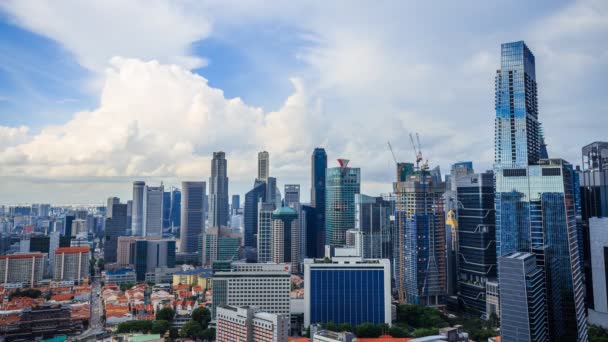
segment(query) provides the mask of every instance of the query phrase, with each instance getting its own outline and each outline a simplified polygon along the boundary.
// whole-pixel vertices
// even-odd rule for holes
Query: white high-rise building
[[[215,317],[217,307],[221,305],[226,305],[242,307],[247,306],[255,307],[269,313],[290,315],[290,282],[291,272],[290,265],[286,264],[260,263],[256,264],[252,263],[242,263],[238,262],[232,264],[232,271],[222,271],[214,273],[213,284],[213,288],[212,313]]]
[[[257,242],[258,263],[271,262],[272,260],[272,217],[275,207],[273,203],[260,203],[258,210],[258,219]]]
[[[143,236],[158,237],[162,237],[162,221],[163,199],[164,187],[161,183],[160,187],[144,186],[143,206]]]
[[[589,221],[590,247],[591,255],[592,279],[593,285],[594,308],[589,310],[589,320],[591,324],[600,325],[608,329],[608,275],[605,270],[608,270],[608,218],[603,218],[591,217]]]
[[[63,281],[72,281],[79,283],[90,277],[89,270],[90,249],[87,245],[80,247],[64,247],[58,248],[55,252],[55,257],[54,280]]]
[[[267,151],[263,151],[258,153],[258,175],[257,179],[264,182],[267,182],[269,175],[269,154]]]
[[[133,189],[132,210],[131,215],[132,219],[131,230],[133,236],[143,236],[143,206],[144,194],[145,182],[141,181],[134,181],[133,184]]]
[[[226,342],[287,342],[288,340],[290,322],[289,315],[283,314],[274,314],[268,313],[253,307],[234,307],[225,305],[217,308],[217,319],[216,340]]]

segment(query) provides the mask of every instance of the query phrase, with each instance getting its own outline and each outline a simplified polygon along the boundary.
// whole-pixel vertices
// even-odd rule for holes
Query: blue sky
[[[0,161],[1,203],[37,201],[54,202],[95,202],[114,194],[128,196],[128,188],[119,179],[144,178],[176,184],[185,178],[208,178],[210,151],[226,149],[230,163],[231,191],[244,193],[253,181],[256,152],[264,148],[271,152],[272,168],[281,183],[298,182],[308,188],[308,157],[315,146],[325,146],[331,159],[347,157],[363,169],[364,190],[370,194],[389,191],[393,170],[385,142],[390,139],[400,159],[410,159],[409,132],[420,132],[427,157],[445,171],[453,161],[472,160],[480,171],[491,167],[493,151],[493,76],[499,65],[499,43],[524,39],[536,56],[541,120],[545,129],[550,154],[578,162],[581,146],[594,140],[606,140],[607,108],[604,80],[608,74],[608,5],[601,0],[464,2],[371,1],[293,2],[272,5],[259,1],[81,1],[76,3],[62,0],[45,3],[29,0],[8,0],[0,4]],[[13,189],[32,189],[16,195]]]

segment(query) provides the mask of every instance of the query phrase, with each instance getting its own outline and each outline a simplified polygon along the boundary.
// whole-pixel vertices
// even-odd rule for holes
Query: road
[[[101,292],[100,271],[97,265],[94,266],[95,274],[92,278],[91,287],[91,291],[90,310],[91,316],[88,329],[81,334],[69,340],[77,341],[86,340],[94,338],[98,334],[104,332],[104,325],[101,318],[103,313],[103,311],[100,294]]]

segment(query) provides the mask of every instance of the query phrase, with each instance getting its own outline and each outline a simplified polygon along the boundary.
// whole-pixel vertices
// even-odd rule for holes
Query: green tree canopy
[[[379,325],[374,325],[376,324],[366,322],[356,326],[355,328],[355,332],[357,337],[369,337],[374,338],[379,337],[382,333],[382,327]]]
[[[393,326],[389,328],[389,335],[396,338],[400,338],[411,337],[411,336],[407,328],[401,326],[395,325],[393,325]]]
[[[22,291],[18,290],[14,292],[9,295],[9,300],[12,300],[13,298],[20,297],[39,298],[42,294],[40,290],[32,289],[27,289]]]
[[[211,313],[209,309],[205,307],[198,307],[192,311],[192,320],[193,320],[199,323],[203,329],[207,329],[208,325],[208,324],[211,320]]]
[[[164,320],[169,322],[172,321],[176,313],[175,310],[169,307],[165,307],[157,311],[156,316],[156,320]]]
[[[136,320],[124,322],[119,324],[117,328],[117,333],[121,334],[122,333],[148,333],[152,330],[153,322],[146,320]]]
[[[418,328],[414,330],[413,337],[423,337],[427,336],[438,335],[439,331],[439,329],[435,328]]]
[[[202,338],[204,331],[204,330],[198,321],[190,320],[181,328],[180,332],[180,336],[188,338],[196,339],[197,338]]]
[[[153,321],[151,331],[152,334],[158,334],[162,335],[166,333],[166,331],[170,329],[170,323],[166,320],[155,320],[157,321]]]

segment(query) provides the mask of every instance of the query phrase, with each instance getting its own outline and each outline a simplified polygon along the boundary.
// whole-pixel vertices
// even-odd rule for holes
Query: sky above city
[[[164,1],[2,0],[0,4],[0,203],[102,203],[107,196],[131,197],[131,182],[137,179],[177,186],[184,180],[208,180],[212,151],[224,150],[227,154],[231,194],[249,191],[256,175],[258,150],[270,152],[271,172],[280,184],[301,183],[303,200],[308,200],[310,183],[310,155],[315,147],[325,147],[329,166],[337,166],[336,158],[350,159],[352,167],[362,167],[362,192],[371,195],[389,192],[394,178],[394,162],[386,143],[390,141],[400,162],[414,160],[408,133],[419,132],[424,158],[447,173],[452,162],[473,160],[476,171],[491,169],[494,151],[494,74],[500,66],[500,43],[524,40],[536,57],[540,120],[543,124],[550,157],[559,157],[579,165],[581,147],[595,140],[608,140],[608,2],[603,0],[563,1],[228,1]]]

